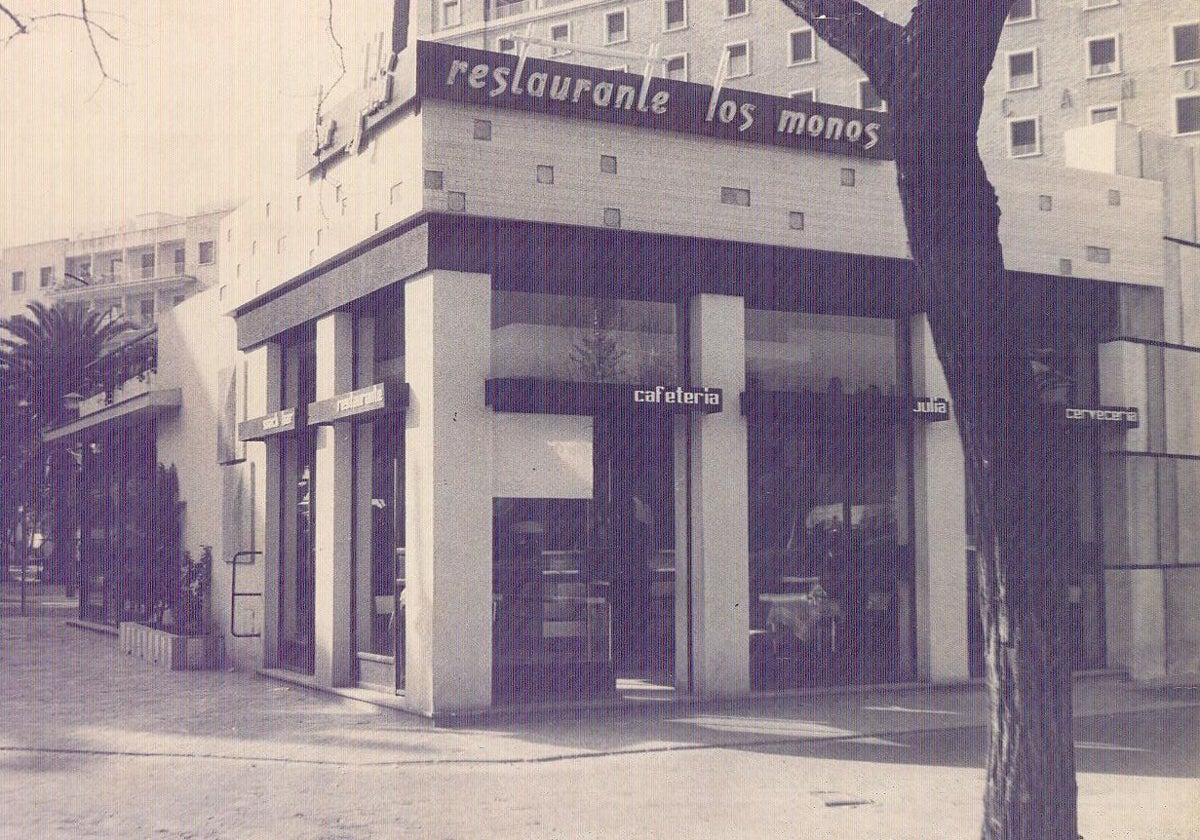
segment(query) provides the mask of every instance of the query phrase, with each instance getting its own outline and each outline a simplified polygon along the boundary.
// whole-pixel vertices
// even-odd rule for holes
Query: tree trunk
[[[979,596],[991,714],[982,840],[1077,840],[1077,809],[1071,703],[1071,676],[1063,622],[1066,606],[1066,555],[1058,547],[1067,533],[1057,526],[1066,488],[1055,485],[1065,448],[1046,411],[1024,325],[1039,304],[1025,286],[1005,276],[996,196],[979,155],[976,140],[984,89],[1011,0],[920,0],[905,27],[884,20],[852,0],[782,0],[831,45],[859,63],[891,110],[898,183],[911,249],[938,356],[944,368],[962,440],[977,530]]]
[[[889,99],[894,114],[896,158],[901,199],[936,348],[945,371],[962,438],[978,528],[978,577],[991,714],[983,838],[987,840],[1077,840],[1077,823],[1070,670],[1063,631],[1066,596],[1066,562],[1060,547],[1065,533],[1057,527],[1064,488],[1055,486],[1064,448],[1043,404],[1024,325],[1036,302],[1026,288],[1006,277],[998,234],[999,207],[979,154],[975,137],[983,101],[983,85],[996,49],[995,11],[950,2],[923,2],[915,9],[896,57]]]

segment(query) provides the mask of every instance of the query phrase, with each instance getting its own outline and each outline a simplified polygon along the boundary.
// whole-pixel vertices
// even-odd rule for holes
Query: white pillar
[[[261,458],[262,469],[258,472],[265,478],[255,490],[262,493],[262,499],[254,502],[255,511],[262,509],[263,539],[261,547],[263,553],[255,559],[262,569],[262,615],[262,665],[265,669],[278,667],[279,611],[279,572],[283,547],[281,530],[282,502],[281,448],[278,436],[267,439],[261,456],[255,451],[257,447],[247,446],[248,461]],[[260,417],[281,408],[282,384],[282,347],[273,341],[248,354],[246,417]]]
[[[406,416],[406,698],[410,709],[426,714],[483,708],[491,705],[492,667],[492,461],[491,414],[484,401],[485,382],[490,370],[491,281],[487,275],[432,270],[405,282],[405,370],[411,396]]]
[[[353,674],[351,620],[353,469],[351,424],[348,420],[317,429],[314,477],[312,496],[314,526],[314,676],[319,684],[330,686],[348,686]],[[353,389],[353,315],[345,312],[335,312],[321,318],[316,325],[315,359],[316,363],[315,398],[321,400]]]
[[[691,569],[692,622],[692,667],[694,696],[703,699],[743,696],[749,694],[749,589],[747,425],[737,405],[745,383],[745,307],[741,297],[701,294],[690,301],[690,346],[692,386],[722,388],[725,405],[721,413],[692,415],[691,492],[691,563],[684,562],[682,583],[677,572],[677,586],[687,590],[687,566]],[[677,541],[677,552],[686,557],[686,542]],[[686,463],[676,465],[677,470],[687,468]]]
[[[915,422],[913,435],[914,517],[917,671],[920,678],[937,684],[969,680],[965,506],[965,461],[952,406],[950,422]],[[912,379],[914,396],[946,397],[950,396],[942,367],[935,350],[927,316],[922,314],[911,318]]]

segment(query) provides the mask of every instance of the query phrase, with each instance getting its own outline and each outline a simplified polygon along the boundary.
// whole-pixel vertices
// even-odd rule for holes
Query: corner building
[[[233,662],[320,686],[376,688],[419,714],[442,715],[529,700],[677,690],[705,700],[795,686],[964,681],[980,671],[963,458],[941,368],[916,294],[883,115],[813,104],[815,133],[778,130],[792,100],[533,58],[424,42],[400,52],[393,81],[373,83],[300,144],[298,179],[235,210],[220,227],[220,282],[173,333],[180,357],[217,353],[200,324],[224,311],[236,322],[236,343],[209,361],[232,372],[218,405],[222,463],[201,459],[188,486],[220,488],[221,512],[207,520],[220,557],[213,602]],[[1071,441],[1062,472],[1060,561],[1071,569],[1069,646],[1077,669],[1119,668],[1142,680],[1178,679],[1200,671],[1200,627],[1191,606],[1200,595],[1200,432],[1197,428],[1200,256],[1196,246],[1196,165],[1191,152],[1108,123],[1068,138],[1109,172],[999,164],[991,171],[1003,206],[1001,233],[1011,280],[1037,290],[1025,341],[1051,382],[1039,411]],[[160,436],[160,450],[186,455],[187,393],[176,438]]]

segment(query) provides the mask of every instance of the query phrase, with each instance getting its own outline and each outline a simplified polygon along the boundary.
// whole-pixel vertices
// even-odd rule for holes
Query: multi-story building
[[[217,244],[219,225],[227,210],[186,217],[157,213],[141,215],[129,226],[78,236],[7,248],[0,252],[0,316],[8,317],[21,311],[34,300],[75,304],[120,315],[132,322],[149,325],[155,321],[157,314],[216,282],[217,273]]]
[[[987,97],[978,137],[985,158],[1033,158],[1062,165],[1064,131],[1104,120],[1117,120],[1200,147],[1200,14],[1193,0],[1016,0],[986,87]],[[437,0],[430,11],[418,9],[420,36],[499,52],[516,52],[532,38],[531,55],[640,72],[645,55],[656,54],[659,75],[710,84],[720,75],[729,87],[867,109],[887,109],[855,64],[820,41],[806,24],[775,0]],[[895,21],[907,20],[911,0],[867,0],[866,5]]]
[[[322,688],[367,689],[419,714],[448,715],[543,696],[607,697],[637,686],[707,700],[790,686],[918,681],[948,684],[979,674],[981,653],[961,442],[906,240],[885,115],[817,103],[806,110],[838,128],[835,139],[792,131],[793,101],[709,86],[431,43],[412,44],[299,143],[300,172],[222,219],[219,282],[162,319],[158,373],[82,410],[47,437],[86,448],[85,487],[104,487],[102,456],[139,447],[178,469],[185,546],[214,546],[212,614],[232,663]],[[1118,668],[1145,682],[1193,679],[1200,670],[1200,539],[1199,284],[1195,150],[1112,121],[1068,131],[1064,167],[997,159],[990,168],[1004,215],[1000,231],[1010,281],[1029,293],[1023,343],[1057,372],[1056,384],[1038,405],[1015,406],[1056,429],[1065,450],[1055,544],[1066,575],[1067,654],[1077,669]],[[124,620],[108,538],[83,543],[84,607],[105,622]],[[751,133],[718,125],[752,98],[758,108]],[[120,455],[108,462],[127,477],[134,465]],[[568,84],[575,103],[554,101]]]

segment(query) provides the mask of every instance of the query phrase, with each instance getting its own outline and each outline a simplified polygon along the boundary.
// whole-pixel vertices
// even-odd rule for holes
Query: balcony
[[[80,275],[58,278],[49,289],[51,295],[58,301],[79,301],[102,295],[107,296],[117,292],[121,294],[132,294],[176,288],[183,288],[197,282],[197,276],[183,272],[182,267],[177,266],[169,270],[156,273],[127,272],[119,274]]]

